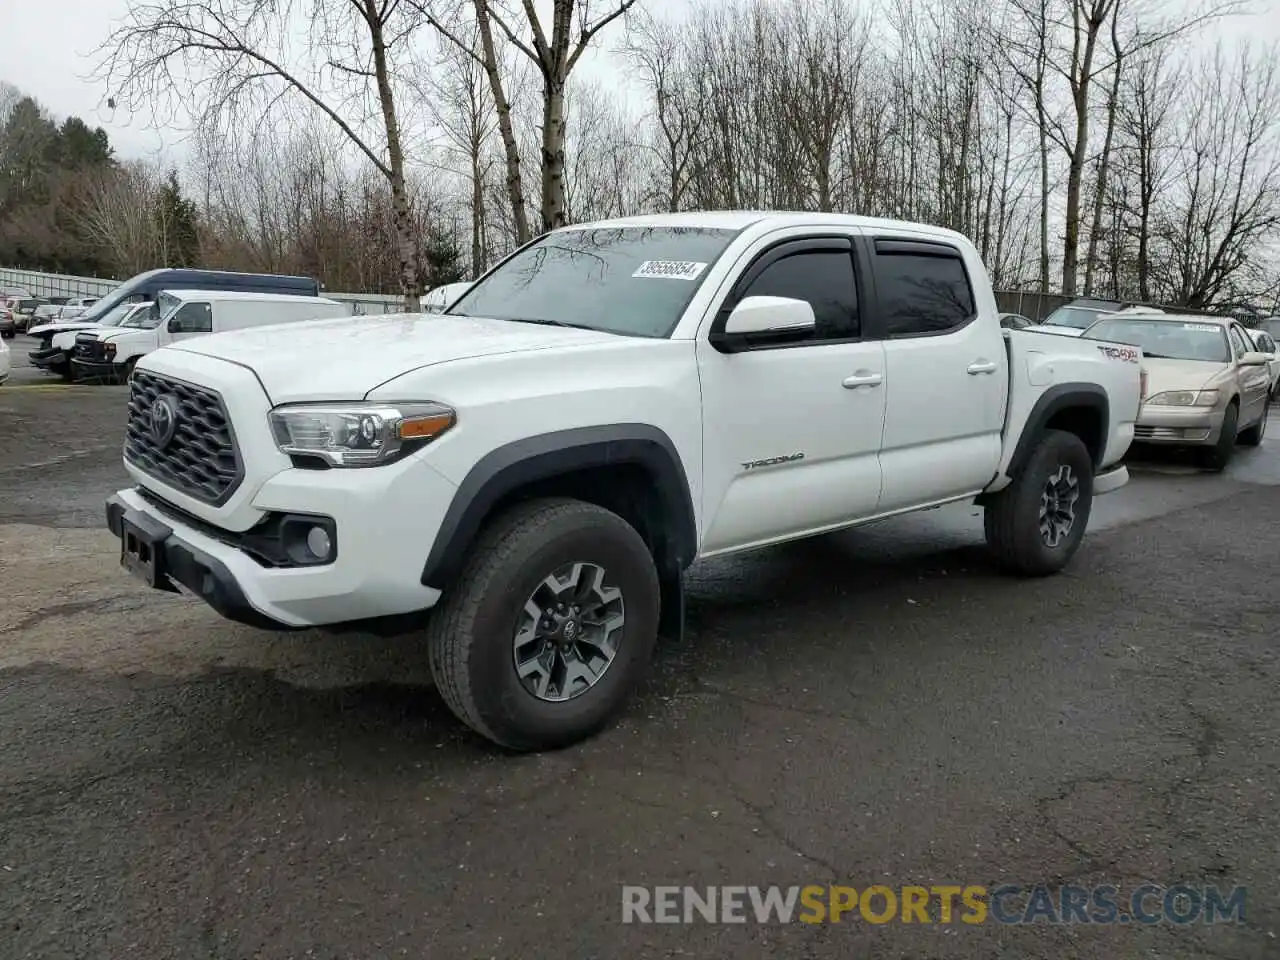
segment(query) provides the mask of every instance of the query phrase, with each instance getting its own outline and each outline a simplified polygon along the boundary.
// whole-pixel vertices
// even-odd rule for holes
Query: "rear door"
[[[798,231],[762,240],[747,254],[747,265],[721,303],[709,329],[718,333],[735,305],[748,296],[778,296],[806,300],[814,307],[816,329],[797,338],[730,353],[721,353],[702,334],[696,346],[702,392],[704,444],[704,514],[703,556],[843,526],[875,514],[882,486],[878,456],[884,417],[884,353],[882,344],[863,336],[860,286],[852,240],[857,231]]]
[[[886,372],[885,423],[880,458],[884,481],[880,512],[899,510],[978,492],[989,483],[999,468],[1008,384],[1008,358],[996,308],[980,263],[968,264],[960,248],[947,243],[884,233],[867,237],[875,304],[867,311],[879,335],[883,337]]]

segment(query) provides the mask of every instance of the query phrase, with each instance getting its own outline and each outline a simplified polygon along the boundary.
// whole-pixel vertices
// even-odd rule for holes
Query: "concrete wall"
[[[57,298],[102,297],[122,282],[114,280],[44,273],[0,267],[0,289],[12,287],[24,290],[35,296],[49,299]],[[320,295],[347,304],[352,315],[364,315],[400,312],[402,300],[396,295],[349,293],[337,293],[322,290]]]

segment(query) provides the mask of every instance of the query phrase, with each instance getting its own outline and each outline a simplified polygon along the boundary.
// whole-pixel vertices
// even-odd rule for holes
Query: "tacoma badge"
[[[805,453],[800,452],[789,455],[776,457],[741,463],[744,469],[749,470],[801,460],[805,457]]]

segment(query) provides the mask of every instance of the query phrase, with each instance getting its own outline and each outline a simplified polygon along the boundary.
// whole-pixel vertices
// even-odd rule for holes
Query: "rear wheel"
[[[557,498],[526,502],[497,517],[482,531],[459,578],[430,615],[427,633],[431,670],[445,702],[459,718],[478,733],[507,748],[527,751],[564,747],[597,733],[620,711],[650,662],[657,632],[660,592],[656,568],[644,540],[627,522],[604,508],[583,502]]]
[[[1209,448],[1205,457],[1205,463],[1208,468],[1216,472],[1224,471],[1233,457],[1238,436],[1239,410],[1238,404],[1233,401],[1226,409],[1219,438],[1217,442],[1213,447]]]
[[[1092,458],[1081,440],[1074,434],[1057,430],[1047,430],[1037,443],[1019,475],[986,506],[984,520],[986,540],[1001,566],[1010,572],[1026,576],[1043,576],[1058,572],[1067,564],[1078,548],[1086,529],[1091,511],[1094,472]]]

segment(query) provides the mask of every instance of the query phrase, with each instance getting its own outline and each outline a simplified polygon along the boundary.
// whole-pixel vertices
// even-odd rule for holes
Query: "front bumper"
[[[1212,445],[1217,443],[1221,431],[1225,408],[1157,406],[1144,406],[1139,415],[1134,432],[1134,442],[1173,445]]]
[[[158,569],[153,587],[171,590],[174,583],[197,595],[227,619],[269,629],[317,627],[397,617],[428,609],[436,603],[440,592],[420,584],[421,570],[456,488],[418,457],[378,468],[317,470],[288,469],[268,480],[253,497],[253,506],[264,514],[302,514],[332,518],[337,548],[333,562],[309,566],[271,566],[245,542],[246,534],[223,529],[136,487],[119,491],[106,501],[106,524],[118,538],[122,535],[122,517],[155,543]]]
[[[62,372],[69,369],[69,353],[59,348],[51,347],[28,352],[28,359],[31,364],[41,369],[53,372]]]
[[[118,375],[117,365],[110,361],[85,360],[81,358],[74,357],[70,358],[70,368],[76,380],[96,380],[114,378]]]

